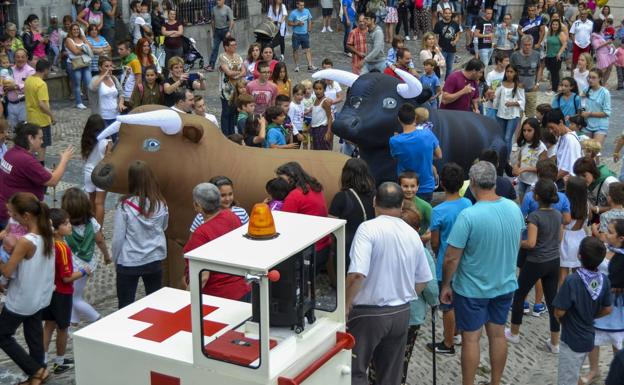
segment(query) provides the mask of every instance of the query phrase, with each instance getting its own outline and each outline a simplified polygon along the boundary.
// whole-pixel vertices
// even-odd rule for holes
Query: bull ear
[[[185,125],[182,130],[183,136],[192,142],[197,143],[200,141],[203,136],[204,132],[203,128],[199,126],[191,125]]]

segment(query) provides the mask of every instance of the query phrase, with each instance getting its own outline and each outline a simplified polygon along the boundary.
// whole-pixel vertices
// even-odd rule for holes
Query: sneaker
[[[461,61],[461,57],[460,55],[456,55],[454,58],[454,64],[456,64],[460,62]]]
[[[332,28],[329,26],[327,28],[328,33],[329,32],[333,32]]]
[[[546,339],[546,347],[549,352],[553,354],[559,354],[560,350],[560,349],[559,345],[552,345],[550,339]]]
[[[529,314],[530,312],[530,306],[528,301],[525,301],[523,307],[523,313],[525,314]]]
[[[314,72],[318,70],[318,68],[312,65],[313,66],[308,66],[308,72]]]
[[[453,338],[453,344],[456,345],[461,345],[462,343],[462,336],[460,335],[455,335]]]
[[[71,366],[67,365],[54,363],[52,369],[52,373],[56,375],[61,374],[71,369]]]
[[[74,360],[70,358],[64,358],[64,360],[62,364],[63,365],[74,366]]]
[[[88,108],[82,103],[81,103],[77,105],[76,104],[76,108],[81,109],[79,110],[84,110]]]
[[[280,62],[284,62],[285,59],[283,54],[280,54],[279,60]]]
[[[405,38],[406,41],[410,41],[411,39],[409,38],[411,37],[406,35]]]
[[[294,70],[295,72],[299,72],[300,71],[300,67],[297,65]]]
[[[533,309],[532,316],[536,317],[540,317],[543,314],[547,312],[547,309],[544,303],[537,303],[539,304],[534,304]]]
[[[321,32],[322,33],[323,33],[327,32],[327,28],[325,27],[324,26]]]
[[[517,344],[520,342],[520,336],[518,335],[513,335],[510,329],[509,328],[505,328],[504,333],[506,340],[512,343]]]
[[[445,342],[440,342],[435,344],[435,351],[437,353],[452,355],[455,354],[455,350],[454,346],[448,347],[443,343]],[[432,343],[428,343],[427,342],[426,347],[429,351],[433,351],[433,347],[434,345]]]

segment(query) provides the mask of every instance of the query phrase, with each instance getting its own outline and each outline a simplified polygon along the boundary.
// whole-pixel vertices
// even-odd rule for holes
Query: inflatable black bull
[[[377,182],[396,181],[396,164],[389,151],[389,139],[400,126],[397,118],[398,108],[404,103],[409,102],[417,106],[421,104],[429,98],[428,90],[423,91],[419,79],[404,71],[396,70],[397,75],[402,77],[404,84],[394,77],[379,73],[370,73],[360,76],[341,70],[329,69],[316,72],[313,78],[333,80],[349,88],[344,105],[333,124],[333,132],[340,137],[358,145],[361,158],[367,162]],[[500,159],[506,159],[508,151],[505,144],[502,131],[496,120],[471,112],[429,109],[434,132],[440,142],[443,158],[436,162],[438,169],[447,162],[454,162],[462,166],[467,173],[474,161],[484,149],[495,149],[499,154]]]

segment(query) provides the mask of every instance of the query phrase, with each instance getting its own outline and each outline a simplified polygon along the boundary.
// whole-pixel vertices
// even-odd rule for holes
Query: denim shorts
[[[608,128],[595,130],[595,131],[590,130],[587,128],[583,128],[581,131],[581,133],[592,136],[597,134],[601,134],[606,136],[608,133]]]
[[[43,142],[42,147],[44,148],[48,147],[52,145],[52,140],[51,127],[49,124],[48,126],[42,127],[41,127],[43,135]]]
[[[463,331],[470,332],[478,330],[487,323],[491,323],[499,325],[505,325],[513,297],[514,291],[492,298],[471,298],[465,297],[455,292],[453,294],[453,304],[455,308],[456,327],[458,331]]]
[[[440,303],[438,307],[441,311],[445,312],[449,311],[453,309],[453,302],[452,302],[449,304]],[[442,281],[438,281],[438,285],[439,291],[440,293],[442,290]]]
[[[301,47],[303,49],[309,49],[310,45],[309,34],[297,34],[293,33],[292,36],[292,46],[293,50],[297,50]]]

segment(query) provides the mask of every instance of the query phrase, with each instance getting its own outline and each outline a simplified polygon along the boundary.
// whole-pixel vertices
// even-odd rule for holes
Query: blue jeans
[[[221,98],[221,107],[222,105],[221,114],[221,129],[223,133],[226,137],[230,135],[235,133],[236,128],[236,124],[235,120],[236,116],[236,107],[232,106],[227,99]]]
[[[452,71],[453,66],[455,57],[455,53],[453,52],[442,51],[442,55],[445,59],[446,63],[445,80],[446,80]]]
[[[485,116],[496,120],[497,119],[496,115],[497,113],[497,109],[486,107],[485,108]]]
[[[507,145],[508,154],[510,154],[512,149],[513,143],[512,144],[513,139],[513,135],[517,126],[519,118],[508,119],[504,119],[497,117],[497,120],[503,131],[505,142]]]
[[[344,18],[343,24],[344,28],[343,47],[343,51],[346,53],[350,52],[347,48],[347,44],[348,36],[351,31],[353,26],[353,21],[348,27],[346,23],[346,18]]]
[[[489,64],[490,59],[492,55],[493,49],[491,48],[486,48],[484,49],[480,49],[478,50],[479,54],[479,58],[485,66],[486,68]]]
[[[361,75],[371,72],[373,70],[377,70],[382,74],[386,67],[385,62],[386,61],[379,61],[381,62],[373,63],[364,63],[362,68],[360,74]]]
[[[85,67],[74,71],[70,61],[67,68],[73,81],[73,88],[76,105],[82,104],[83,102],[81,96],[81,82],[84,83],[86,89],[88,87],[91,81],[92,77],[90,70],[90,66]]]
[[[507,12],[507,5],[501,6],[499,4],[497,13],[498,15],[498,23],[502,23],[504,17]]]
[[[214,68],[218,56],[219,48],[229,31],[229,28],[225,28],[219,29],[215,28],[213,38],[211,56],[210,55],[209,65]]]

